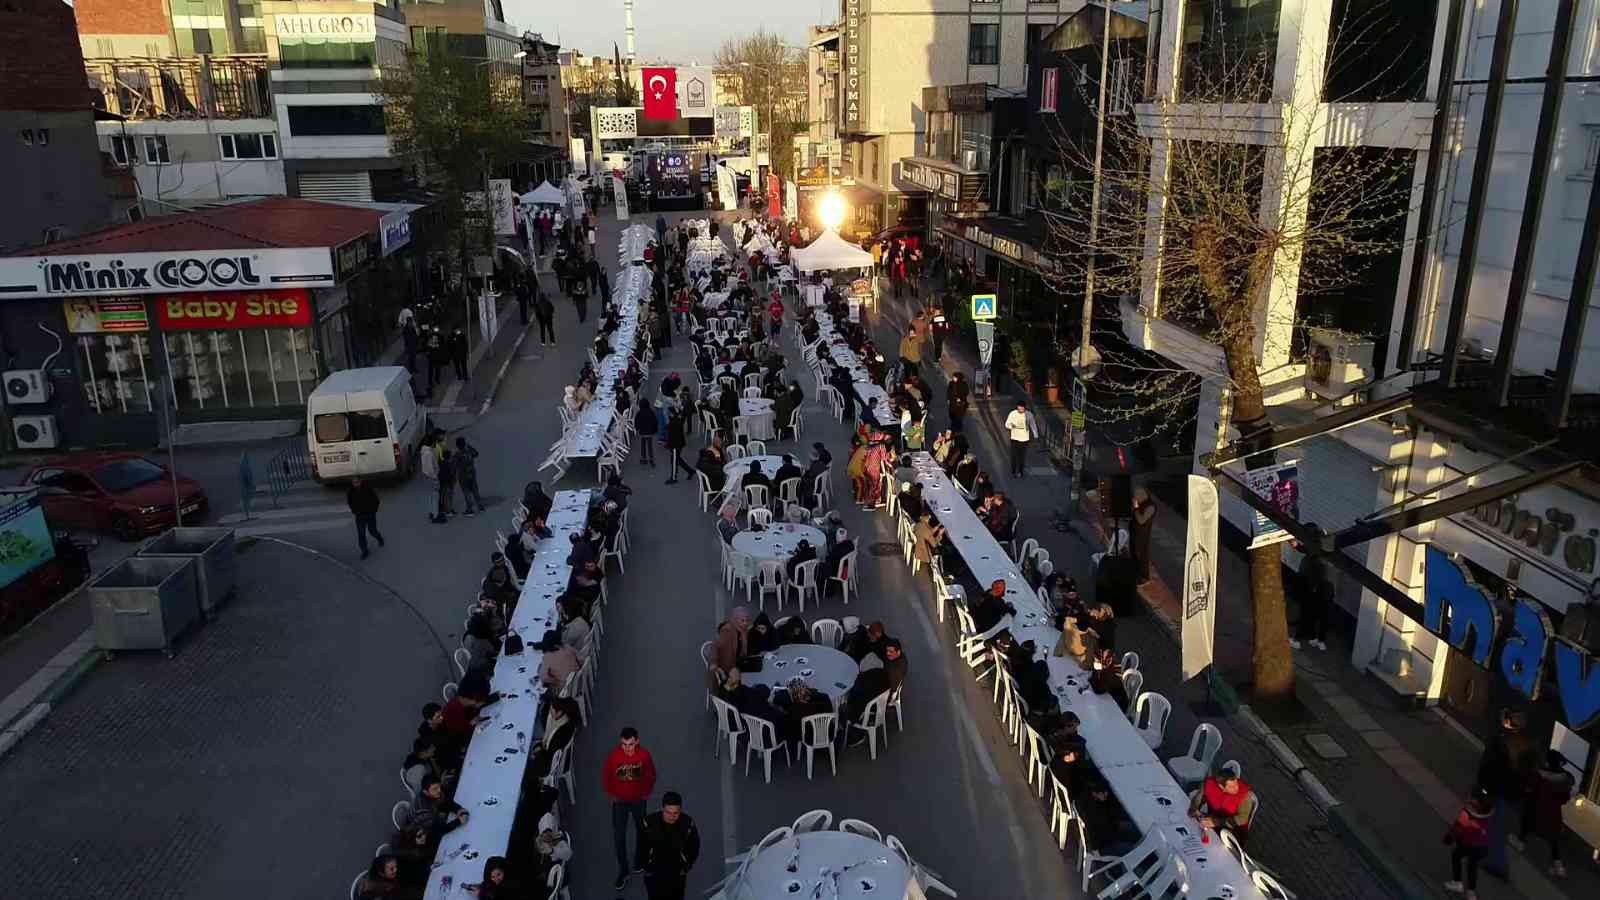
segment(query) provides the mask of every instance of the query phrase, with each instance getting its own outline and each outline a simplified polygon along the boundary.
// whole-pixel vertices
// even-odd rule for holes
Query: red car
[[[87,452],[51,460],[35,467],[24,479],[22,484],[38,486],[41,503],[52,526],[109,531],[124,540],[132,541],[175,525],[174,480],[168,469],[135,453]],[[185,524],[203,521],[209,510],[207,495],[197,482],[178,474],[175,485]]]

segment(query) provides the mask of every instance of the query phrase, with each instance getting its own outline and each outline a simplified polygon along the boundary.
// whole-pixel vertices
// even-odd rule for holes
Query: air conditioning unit
[[[21,415],[12,418],[14,436],[18,449],[51,449],[58,447],[58,437],[54,415]]]
[[[1374,372],[1374,342],[1365,336],[1336,329],[1312,326],[1308,328],[1309,345],[1304,384],[1308,390],[1326,399],[1337,399],[1348,395],[1364,382],[1370,380]]]
[[[11,404],[34,404],[48,402],[52,391],[51,384],[42,369],[6,370],[0,377],[4,381],[6,403]]]

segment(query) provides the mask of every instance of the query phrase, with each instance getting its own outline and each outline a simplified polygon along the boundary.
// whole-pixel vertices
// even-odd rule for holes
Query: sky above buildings
[[[671,62],[709,64],[722,41],[764,28],[780,35],[788,44],[805,45],[808,26],[837,18],[837,0],[635,0],[634,12],[636,55],[642,61],[666,60]],[[610,55],[613,41],[625,54],[623,0],[503,0],[504,14],[513,27],[542,34],[546,40],[592,55]]]

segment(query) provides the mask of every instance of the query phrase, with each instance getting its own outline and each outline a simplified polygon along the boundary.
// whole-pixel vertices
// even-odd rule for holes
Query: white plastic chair
[[[1052,806],[1050,816],[1050,829],[1052,834],[1058,836],[1058,849],[1064,850],[1068,839],[1068,830],[1073,820],[1078,818],[1070,795],[1065,786],[1050,772],[1046,763],[1045,772],[1052,795]],[[1084,851],[1080,845],[1080,854]]]
[[[730,751],[730,765],[737,765],[737,749],[739,736],[744,734],[744,724],[741,716],[733,706],[720,698],[712,696],[711,700],[715,707],[718,718],[718,732],[714,749],[714,758],[719,758],[721,741],[726,738]]]
[[[1157,750],[1161,747],[1172,708],[1169,700],[1162,695],[1154,692],[1141,693],[1135,703],[1135,710],[1132,721],[1141,736],[1152,750]]]
[[[833,648],[838,648],[843,631],[841,623],[837,620],[829,618],[823,618],[812,622],[811,632],[814,643]]]
[[[799,493],[800,477],[796,476],[784,480],[778,483],[777,488],[779,500],[786,506],[791,504],[800,505]]]
[[[1261,869],[1256,869],[1249,873],[1252,881],[1257,890],[1268,900],[1292,900],[1293,896],[1277,879]]]
[[[453,662],[458,670],[458,677],[463,677],[466,673],[471,656],[469,652],[464,648],[457,648],[452,655]]]
[[[1180,784],[1185,786],[1202,781],[1211,770],[1211,765],[1222,744],[1222,738],[1217,728],[1209,723],[1202,723],[1195,729],[1188,751],[1185,756],[1168,759],[1166,765]]]
[[[446,682],[441,689],[441,694],[446,704],[455,698],[458,688],[456,682]]]
[[[818,508],[827,508],[831,499],[831,472],[821,472],[813,480],[813,494]]]
[[[870,758],[875,761],[878,741],[878,732],[882,730],[884,743],[887,748],[887,723],[886,714],[889,692],[885,691],[869,701],[859,722],[853,721],[848,724],[851,729],[865,732],[868,737]]]
[[[1014,558],[1014,561],[1020,569],[1024,560],[1027,559],[1039,545],[1037,539],[1029,538],[1022,542],[1020,549]]]
[[[794,833],[791,826],[781,826],[772,830],[757,843],[751,850],[748,856],[752,858],[761,852],[791,837]]]
[[[1124,671],[1139,669],[1141,660],[1139,654],[1135,651],[1130,650],[1123,654],[1120,664]]]
[[[745,458],[748,454],[744,446],[737,444],[730,444],[724,448],[725,461],[729,462]]]
[[[1230,759],[1222,764],[1219,768],[1220,772],[1232,773],[1235,777],[1242,778],[1242,765],[1237,759]]]
[[[792,828],[794,833],[799,834],[826,830],[831,827],[833,820],[833,814],[827,809],[816,809],[803,814],[794,821]]]
[[[792,432],[794,440],[799,441],[802,431],[803,421],[802,410],[797,406],[792,412],[788,426]]]
[[[757,399],[761,398],[761,388],[758,386],[749,386],[742,389],[741,396],[744,399]]]
[[[1038,778],[1037,795],[1042,800],[1047,787],[1047,779],[1050,773],[1051,752],[1045,739],[1030,725],[1025,724],[1024,729],[1027,760],[1027,775],[1029,784],[1033,785],[1035,778]]]
[[[857,571],[856,566],[857,550],[853,550],[840,559],[840,569],[844,572],[844,576],[830,575],[828,581],[833,582],[840,582],[843,597],[843,601],[847,606],[850,601],[850,592],[857,587]]]
[[[771,509],[761,508],[751,508],[747,514],[748,525],[752,528],[759,526],[764,528],[770,526],[773,520],[773,515]]]
[[[1163,832],[1159,829],[1151,829],[1134,849],[1121,856],[1108,856],[1089,851],[1083,853],[1081,889],[1087,896],[1092,879],[1103,877],[1110,883],[1094,896],[1100,898],[1120,897],[1164,865],[1168,849]]]
[[[786,586],[783,561],[774,560],[761,560],[758,564],[755,585],[757,593],[757,602],[760,610],[764,612],[765,597],[771,593],[775,598],[776,608],[781,609],[786,591]]]
[[[917,863],[910,855],[908,850],[903,843],[897,836],[891,834],[884,837],[884,843],[900,857],[911,871],[914,877],[925,890],[935,890],[954,898],[958,896],[954,890],[942,882],[937,874]]]
[[[607,559],[615,559],[621,572],[626,573],[625,564],[623,560],[624,553],[621,545],[623,540],[621,531],[619,530],[616,537],[608,541],[603,542],[600,557],[601,569],[605,570]]]
[[[711,500],[720,496],[724,492],[712,490],[708,475],[702,471],[697,471],[699,486],[699,501],[702,512],[708,512]]]
[[[363,869],[355,878],[350,886],[349,894],[350,900],[360,900],[360,889],[368,873],[367,869]]]
[[[550,773],[546,780],[550,786],[555,787],[559,784],[565,784],[570,805],[575,806],[575,778],[573,772],[573,764],[572,749],[571,745],[558,751],[552,756]]]
[[[770,721],[748,714],[744,715],[747,736],[745,764],[745,773],[748,777],[751,758],[753,754],[760,754],[764,765],[765,782],[770,784],[773,753],[782,752],[785,757],[786,764],[792,766],[788,743],[777,740],[775,725]]]
[[[558,863],[553,865],[547,877],[547,887],[550,891],[547,895],[547,900],[569,900],[570,896],[569,890],[565,885],[564,864]]]
[[[839,831],[870,838],[879,843],[883,843],[884,839],[881,832],[875,826],[861,820],[852,818],[844,818],[838,824]]]
[[[764,440],[755,439],[749,441],[746,445],[746,449],[749,455],[754,456],[764,456],[768,455]]]
[[[802,731],[801,742],[806,754],[806,765],[808,781],[812,779],[813,761],[817,751],[827,751],[833,773],[837,777],[836,749],[835,744],[838,719],[836,713],[820,713],[805,717],[802,721]]]
[[[803,614],[805,601],[808,593],[819,607],[821,603],[819,587],[817,580],[817,571],[821,561],[814,559],[798,564],[795,568],[794,577],[789,583],[789,588],[795,592],[798,598],[799,612]]]
[[[744,487],[743,492],[746,502],[747,509],[762,508],[769,508],[769,493],[766,486],[758,484],[753,484]]]
[[[1141,693],[1144,678],[1142,673],[1136,669],[1124,671],[1121,677],[1125,693],[1129,700],[1129,706],[1124,712],[1131,716],[1133,712],[1133,705]]]
[[[895,688],[891,689],[888,704],[888,708],[893,710],[896,716],[899,731],[903,732],[904,728],[903,721],[903,707],[902,703],[905,684],[903,681],[900,686]]]
[[[395,803],[391,809],[391,821],[396,831],[403,830],[412,813],[413,805],[409,800],[403,800]]]

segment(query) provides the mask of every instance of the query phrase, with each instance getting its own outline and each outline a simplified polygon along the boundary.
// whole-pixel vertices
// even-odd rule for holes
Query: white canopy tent
[[[564,193],[547,181],[541,183],[538,187],[520,196],[521,202],[526,205],[540,204],[549,205],[562,205],[566,200]]]
[[[793,250],[791,257],[797,269],[804,272],[827,270],[871,268],[874,261],[870,253],[846,241],[833,230],[826,230],[808,246]]]

